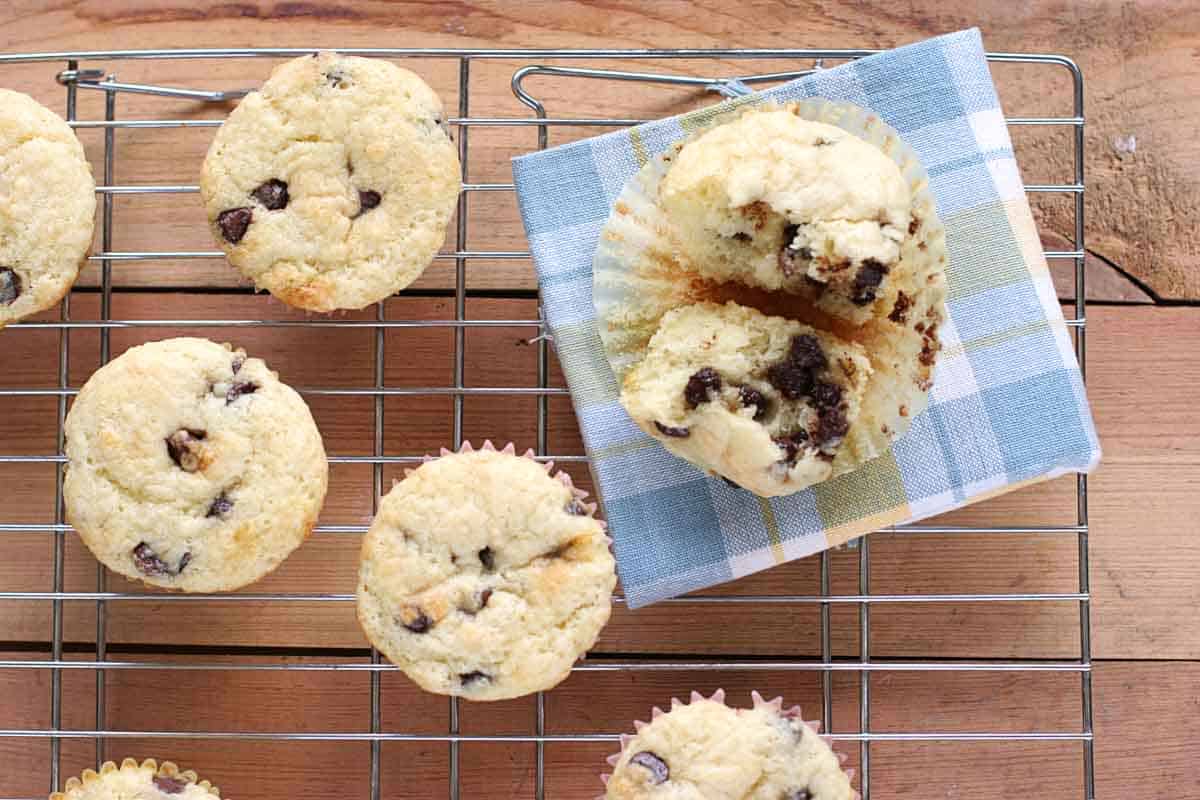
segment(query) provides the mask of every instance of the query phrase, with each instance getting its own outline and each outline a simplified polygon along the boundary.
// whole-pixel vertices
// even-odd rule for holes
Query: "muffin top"
[[[443,455],[412,472],[386,495],[363,543],[358,593],[358,617],[371,642],[425,690],[483,701],[510,698],[552,687],[567,676],[573,663],[591,646],[609,617],[616,570],[603,527],[564,474],[552,476],[534,459],[492,449],[489,442],[483,449]]]
[[[85,770],[80,777],[68,779],[62,792],[50,794],[50,800],[220,800],[219,790],[206,780],[199,780],[193,770],[180,770],[173,762],[165,761],[159,764],[154,759],[147,759],[140,764],[128,757],[118,767],[113,761],[105,762],[98,772],[91,769]]]
[[[290,305],[316,311],[361,308],[404,288],[419,276],[440,248],[461,184],[457,152],[445,129],[441,100],[419,76],[388,61],[321,53],[280,64],[260,90],[245,97],[218,131],[204,162],[200,187],[215,239],[233,265],[254,283]]]
[[[837,756],[811,725],[800,720],[798,708],[783,710],[779,698],[768,703],[755,693],[753,708],[731,708],[724,703],[724,693],[719,691],[709,700],[693,692],[689,705],[674,701],[669,713],[658,712],[649,724],[639,724],[637,735],[623,738],[622,752],[611,761],[615,769],[607,782],[606,800],[851,800],[858,797]]]

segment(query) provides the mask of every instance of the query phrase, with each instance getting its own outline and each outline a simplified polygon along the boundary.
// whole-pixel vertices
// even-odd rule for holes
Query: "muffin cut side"
[[[720,305],[700,303],[666,313],[643,358],[626,376],[620,399],[637,424],[675,453],[765,497],[790,493],[831,476],[833,460],[856,417],[861,397],[872,368],[859,347],[797,322],[765,315],[734,303]]]

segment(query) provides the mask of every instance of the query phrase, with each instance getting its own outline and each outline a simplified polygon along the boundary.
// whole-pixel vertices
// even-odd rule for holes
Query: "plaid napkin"
[[[515,158],[512,165],[520,208],[540,281],[547,322],[566,376],[612,534],[627,602],[635,607],[713,585],[835,546],[875,529],[935,515],[1029,483],[1097,466],[1100,450],[1077,362],[1030,212],[978,31],[972,28],[820,71],[759,95],[780,102],[816,95],[869,108],[896,129],[922,158],[948,236],[948,310],[929,406],[889,453],[852,472],[788,497],[763,499],[714,479],[669,453],[635,426],[618,402],[619,388],[602,351],[592,299],[591,260],[611,205],[625,183],[650,157],[685,135],[686,115]]]

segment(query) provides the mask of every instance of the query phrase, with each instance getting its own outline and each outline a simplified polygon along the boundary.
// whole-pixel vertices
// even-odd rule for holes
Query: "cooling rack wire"
[[[449,699],[447,732],[430,735],[383,729],[380,676],[393,668],[372,651],[369,663],[268,662],[229,664],[194,656],[167,662],[109,658],[106,625],[108,604],[150,598],[159,602],[220,601],[234,603],[353,602],[353,594],[244,593],[223,595],[151,594],[139,591],[107,591],[104,568],[97,568],[97,591],[64,591],[64,537],[73,535],[63,516],[63,423],[74,388],[69,381],[71,331],[98,329],[101,364],[112,358],[111,330],[127,328],[366,328],[374,333],[374,381],[369,387],[301,389],[302,394],[370,398],[373,403],[373,455],[331,455],[331,464],[371,464],[374,509],[383,490],[384,465],[419,461],[421,457],[384,455],[384,400],[396,396],[447,396],[452,401],[452,445],[462,444],[465,397],[526,394],[536,399],[536,451],[539,458],[564,463],[587,462],[583,455],[550,453],[547,434],[548,400],[567,391],[550,385],[550,354],[541,319],[467,319],[467,269],[469,261],[528,260],[524,250],[470,250],[469,195],[485,192],[513,193],[512,183],[471,182],[470,134],[474,127],[534,126],[539,149],[548,147],[551,130],[559,128],[618,128],[644,121],[632,118],[552,116],[525,83],[532,76],[672,85],[726,93],[735,77],[749,84],[784,80],[838,62],[872,54],[872,50],[615,50],[347,49],[344,53],[402,60],[435,60],[457,64],[458,92],[456,116],[446,120],[456,133],[465,186],[458,202],[452,249],[436,258],[454,264],[453,320],[389,320],[380,302],[375,319],[113,319],[113,267],[131,262],[222,258],[218,251],[114,251],[114,198],[123,195],[166,196],[198,192],[196,185],[115,185],[118,131],[139,128],[216,127],[217,119],[118,119],[117,100],[123,93],[219,102],[246,93],[119,82],[108,70],[111,64],[132,60],[289,58],[314,52],[306,49],[231,49],[68,52],[0,55],[0,66],[43,63],[65,91],[65,116],[75,129],[101,128],[104,142],[99,250],[89,258],[100,267],[99,319],[72,320],[70,295],[63,301],[59,320],[13,324],[3,335],[16,338],[42,328],[58,331],[57,388],[2,386],[0,399],[37,396],[56,398],[57,455],[33,455],[0,451],[0,464],[41,463],[55,468],[54,523],[15,522],[0,525],[0,534],[45,533],[52,542],[52,586],[46,591],[0,591],[0,602],[38,601],[50,605],[49,658],[0,661],[0,670],[32,670],[49,674],[50,714],[45,728],[0,730],[0,740],[24,738],[49,740],[47,775],[50,790],[60,787],[63,740],[94,739],[97,764],[110,755],[112,740],[187,739],[367,741],[370,800],[397,795],[381,782],[381,745],[396,741],[445,743],[448,749],[448,798],[461,797],[460,750],[468,742],[536,746],[534,797],[547,798],[545,747],[560,742],[616,742],[617,731],[548,734],[545,695],[537,694],[533,733],[482,735],[461,733],[459,702]],[[872,744],[880,742],[1077,742],[1083,798],[1094,798],[1089,623],[1087,478],[1077,477],[1075,520],[1052,527],[912,525],[889,530],[896,533],[1074,536],[1078,543],[1078,585],[1070,592],[994,594],[872,594],[870,536],[857,546],[858,594],[831,594],[831,554],[820,555],[820,595],[713,595],[668,601],[674,604],[816,604],[820,612],[820,659],[783,661],[710,658],[587,659],[574,672],[640,672],[806,671],[819,673],[825,730],[844,748],[857,745],[861,796],[872,800]],[[106,723],[106,677],[117,670],[360,671],[369,672],[369,729],[351,732],[198,730],[194,731],[111,729]],[[1078,673],[1080,729],[1065,731],[873,731],[871,721],[873,674],[908,671],[1032,673]],[[1078,660],[876,660],[870,652],[872,607],[881,604],[999,604],[1018,602],[1078,605]],[[1065,69],[1070,81],[1072,116],[1008,117],[1009,126],[1060,126],[1070,130],[1072,183],[1026,185],[1027,192],[1064,194],[1073,201],[1074,243],[1071,250],[1047,251],[1047,257],[1074,263],[1074,318],[1069,320],[1081,369],[1085,368],[1084,161],[1083,78],[1074,62],[1060,55],[989,53],[988,61],[1026,64],[1040,71]],[[514,387],[468,386],[464,357],[466,331],[489,326],[527,329],[537,346],[537,385]],[[385,381],[385,335],[390,328],[446,328],[453,332],[453,385],[415,388],[388,386]],[[471,116],[472,73],[482,66],[504,69],[515,63],[511,91],[533,115]],[[72,669],[95,674],[95,729],[63,727],[63,674]],[[63,603],[95,603],[96,614],[94,659],[64,659]],[[831,607],[842,604],[858,608],[858,659],[834,658],[831,642]],[[680,59],[746,63],[746,74],[712,79],[671,74],[669,63]],[[832,681],[836,672],[857,676],[858,720],[836,716]],[[622,71],[581,66],[544,66],[544,60],[582,65],[604,59],[652,63],[658,71]],[[77,119],[79,91],[103,92],[104,119]],[[751,64],[765,59],[795,61],[796,71],[754,74]],[[364,525],[321,525],[316,534],[362,534]]]

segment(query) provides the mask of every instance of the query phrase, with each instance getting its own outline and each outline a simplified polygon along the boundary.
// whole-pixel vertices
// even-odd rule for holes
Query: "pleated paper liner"
[[[119,766],[111,761],[105,762],[98,771],[87,769],[78,777],[68,778],[63,791],[51,793],[49,800],[79,800],[83,798],[111,798],[119,800],[129,797],[141,796],[144,789],[171,795],[183,793],[192,786],[198,787],[204,794],[191,796],[220,800],[219,789],[206,780],[200,780],[193,770],[181,770],[172,762],[164,760],[161,764],[152,759],[146,759],[139,764],[135,759],[125,758]]]
[[[758,691],[752,691],[751,695],[754,709],[765,709],[777,715],[790,719],[798,719],[815,734],[820,734],[822,724],[820,720],[803,720],[801,709],[798,705],[784,709],[782,697],[777,697],[769,701],[765,700]],[[619,738],[621,749],[606,758],[608,765],[615,768],[623,755],[641,732],[655,720],[667,713],[657,706],[651,710],[651,722],[637,720],[633,722],[634,734],[620,734]],[[698,702],[713,702],[725,705],[725,689],[717,689],[709,698],[705,698],[698,692],[692,691],[687,704],[677,698],[671,698],[671,712],[680,707]],[[833,749],[833,739],[828,736],[821,736],[822,741],[832,750],[839,764],[844,764],[847,759],[846,755]],[[600,778],[605,785],[609,783],[612,773],[601,773]],[[843,770],[851,782],[855,774],[855,769]],[[859,793],[854,791],[853,796],[854,800],[861,800]],[[606,795],[599,795],[594,800],[606,800]]]
[[[882,454],[926,406],[938,344],[938,329],[945,317],[945,232],[937,214],[926,171],[912,148],[875,114],[852,104],[812,98],[783,106],[804,119],[834,125],[872,144],[896,163],[910,189],[914,228],[901,245],[901,260],[888,276],[874,305],[875,316],[862,324],[839,318],[819,301],[799,294],[763,291],[734,283],[716,284],[701,277],[681,255],[671,221],[657,204],[658,188],[676,155],[691,139],[757,109],[776,108],[748,98],[683,116],[679,123],[690,134],[649,160],[625,185],[602,232],[593,263],[593,295],[606,356],[619,381],[644,355],[649,341],[666,311],[690,303],[735,301],[770,314],[798,320],[863,345],[875,369],[863,400],[862,410],[833,462],[834,475],[845,473]]]

